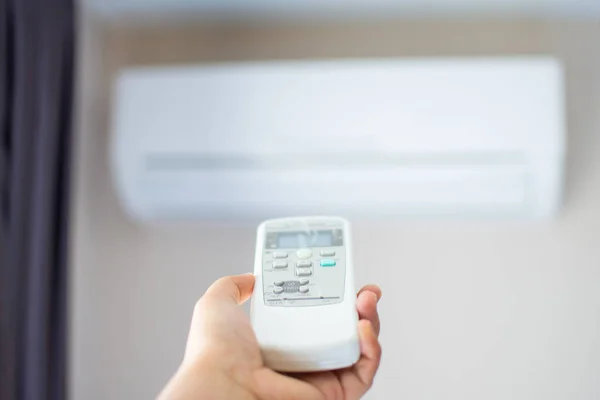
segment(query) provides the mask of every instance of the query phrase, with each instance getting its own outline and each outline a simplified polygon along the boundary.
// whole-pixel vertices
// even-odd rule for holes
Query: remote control
[[[267,220],[258,226],[254,272],[256,279],[251,302],[251,320],[266,366],[280,372],[304,372],[332,370],[348,367],[357,362],[360,356],[358,332],[358,319],[352,261],[350,224],[347,220],[337,217],[295,217]]]

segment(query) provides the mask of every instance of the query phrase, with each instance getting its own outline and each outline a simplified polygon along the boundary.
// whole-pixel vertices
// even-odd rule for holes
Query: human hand
[[[281,374],[265,367],[257,340],[248,317],[240,306],[252,295],[255,279],[252,274],[223,277],[212,285],[197,303],[195,307],[183,361],[178,371],[160,395],[159,399],[170,400],[206,399],[247,400],[327,400],[334,399],[353,400],[360,399],[371,386],[380,363],[381,349],[378,339],[380,324],[377,309],[377,303],[381,297],[381,290],[375,285],[364,286],[358,293],[357,304],[361,357],[354,366],[340,370],[301,374]]]

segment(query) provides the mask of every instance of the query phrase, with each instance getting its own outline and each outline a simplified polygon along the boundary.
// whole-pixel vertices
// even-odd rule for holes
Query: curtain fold
[[[73,0],[0,0],[0,123],[2,143],[0,158],[1,199],[0,286],[0,320],[2,331],[0,338],[0,400],[66,399],[67,341],[67,235],[69,207],[69,176],[71,133],[71,119],[74,83],[75,9]]]

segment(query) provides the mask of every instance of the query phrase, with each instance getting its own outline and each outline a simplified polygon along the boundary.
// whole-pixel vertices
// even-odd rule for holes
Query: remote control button
[[[299,280],[300,285],[307,285],[309,283],[309,279],[304,278]]]
[[[312,269],[310,268],[297,268],[296,271],[297,276],[311,276],[312,274]]]
[[[272,255],[273,258],[276,259],[283,259],[288,257],[288,256],[287,252],[273,252]]]
[[[276,286],[282,286],[284,285],[284,281],[275,281],[274,284]]]
[[[307,293],[309,291],[309,287],[307,286],[300,286],[299,291],[301,293]]]
[[[332,250],[321,250],[320,253],[321,256],[326,257],[331,257],[335,256],[336,252]]]
[[[297,258],[302,260],[303,259],[307,259],[311,257],[312,255],[312,251],[309,249],[298,249],[296,253]]]
[[[334,260],[321,260],[320,263],[321,266],[324,267],[331,267],[336,266],[336,261]]]
[[[298,292],[300,285],[298,281],[286,281],[283,287],[285,292],[288,293],[294,293]]]
[[[308,260],[301,260],[296,263],[296,266],[302,268],[311,267],[312,265],[312,261]]]
[[[284,289],[283,287],[276,287],[273,289],[273,293],[278,294],[279,294],[283,293]]]
[[[283,268],[287,268],[288,264],[287,261],[274,261],[273,264],[273,268],[279,269]]]

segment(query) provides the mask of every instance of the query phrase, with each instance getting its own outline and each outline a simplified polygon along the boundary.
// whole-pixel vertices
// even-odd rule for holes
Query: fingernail
[[[377,295],[375,293],[371,292],[369,292],[372,298],[373,297],[375,301],[375,303],[378,303],[379,299]]]

